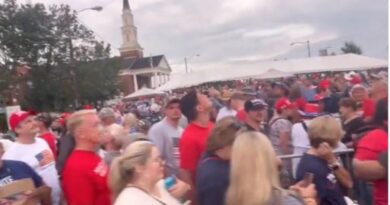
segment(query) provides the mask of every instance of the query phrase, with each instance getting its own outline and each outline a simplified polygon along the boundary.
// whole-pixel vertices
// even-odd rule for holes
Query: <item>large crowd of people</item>
[[[181,204],[204,205],[266,205],[270,204],[297,205],[345,205],[349,204],[374,205],[384,205],[388,203],[387,177],[388,127],[388,96],[387,73],[382,71],[378,74],[366,73],[310,74],[275,80],[257,80],[217,83],[173,91],[165,96],[151,97],[95,109],[89,105],[71,113],[35,113],[20,111],[12,113],[9,118],[10,132],[0,134],[0,188],[21,179],[31,179],[36,189],[26,194],[25,198],[33,198],[43,205],[124,205],[131,204],[154,205],[174,205]],[[0,199],[0,204],[12,203],[7,199]]]

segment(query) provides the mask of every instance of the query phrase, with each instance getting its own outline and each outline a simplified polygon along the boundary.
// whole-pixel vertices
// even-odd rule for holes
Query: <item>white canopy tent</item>
[[[340,71],[363,70],[382,68],[386,68],[388,65],[387,61],[379,59],[353,54],[340,55],[298,59],[275,61],[271,61],[263,62],[250,66],[222,69],[204,70],[172,77],[170,81],[156,89],[162,91],[163,91],[194,86],[209,82],[225,81],[229,80],[246,79],[252,78],[261,79],[268,79],[292,76],[294,74],[307,73],[324,72],[331,71],[336,72]]]
[[[288,71],[296,74],[303,73],[328,72],[326,71],[341,72],[339,71],[365,70],[381,68],[387,68],[389,63],[385,60],[370,57],[354,54],[344,54],[342,55],[328,56],[307,58],[301,59],[295,59],[280,61],[265,62],[258,65],[259,69],[263,69],[268,67],[272,67],[282,71]]]
[[[293,76],[293,73],[285,72],[274,69],[263,70],[253,69],[249,68],[245,70],[239,69],[223,69],[205,70],[183,75],[175,76],[167,83],[156,89],[158,90],[165,91],[174,89],[181,88],[189,87],[199,85],[204,83],[213,82],[232,80],[236,80],[253,78],[260,79],[268,79],[286,77]]]
[[[128,100],[141,97],[154,96],[158,95],[162,95],[166,94],[162,91],[160,91],[144,87],[139,90],[131,94],[124,97],[124,99]]]

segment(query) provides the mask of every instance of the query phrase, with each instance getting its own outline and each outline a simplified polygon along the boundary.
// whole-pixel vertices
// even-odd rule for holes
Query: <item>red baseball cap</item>
[[[352,85],[361,84],[362,80],[361,79],[358,75],[354,75],[350,81],[350,82]]]
[[[88,104],[86,105],[85,106],[84,104],[83,109],[89,110],[93,109],[93,106]]]
[[[320,88],[325,90],[326,89],[330,87],[330,81],[328,80],[322,80],[319,84],[319,86]]]
[[[23,121],[27,119],[27,118],[32,115],[28,112],[24,111],[16,111],[11,114],[9,118],[9,124],[11,128],[12,131],[15,131],[16,127]]]
[[[66,122],[67,118],[72,114],[69,113],[63,113],[59,116],[58,121],[62,126],[66,126]]]
[[[291,108],[296,108],[295,104],[290,101],[290,100],[286,98],[282,98],[280,99],[276,102],[274,108],[275,106],[275,109],[279,112],[283,110],[284,109],[290,108],[293,109]]]

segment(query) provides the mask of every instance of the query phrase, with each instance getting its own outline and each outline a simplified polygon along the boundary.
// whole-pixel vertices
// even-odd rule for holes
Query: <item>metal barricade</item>
[[[351,176],[354,176],[353,172],[352,161],[352,152],[353,154],[355,150],[353,149],[344,149],[340,150],[334,151],[335,154],[341,158],[345,168],[349,172]],[[291,154],[289,155],[283,155],[277,156],[282,160],[289,160],[293,159],[300,158],[304,155],[302,154]],[[352,198],[353,195],[351,190],[350,189],[347,195]],[[293,171],[295,171],[294,169]]]
[[[341,157],[341,156],[345,157],[343,161],[344,164],[345,162],[344,166],[349,172],[352,176],[353,173],[351,172],[353,171],[352,166],[352,161],[351,156],[350,154],[354,152],[354,149],[344,149],[342,150],[333,151],[336,155]],[[302,154],[291,154],[289,155],[283,155],[277,156],[282,160],[292,159],[299,158],[300,158],[304,155]]]

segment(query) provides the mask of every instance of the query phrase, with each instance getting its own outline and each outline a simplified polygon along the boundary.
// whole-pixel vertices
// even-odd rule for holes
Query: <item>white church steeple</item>
[[[119,48],[120,53],[123,58],[142,58],[143,56],[143,48],[139,45],[137,37],[137,29],[134,25],[133,15],[132,14],[128,0],[123,0],[123,6],[122,21],[123,25],[121,29],[122,30],[122,34],[123,42],[120,49]]]

